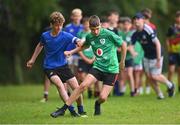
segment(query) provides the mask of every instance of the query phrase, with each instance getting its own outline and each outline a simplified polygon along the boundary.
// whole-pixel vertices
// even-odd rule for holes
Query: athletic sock
[[[81,105],[76,107],[78,108],[78,113],[83,113],[84,111],[83,106]]]
[[[44,93],[44,97],[46,100],[47,102],[48,98],[48,92],[46,90]]]
[[[71,112],[75,111],[74,110],[74,106],[73,105],[69,105],[71,106],[68,106],[68,110]],[[67,108],[66,107],[66,109],[67,109]]]
[[[71,106],[66,105],[68,104],[63,104],[65,105],[61,108],[65,111],[66,109],[67,111],[67,107],[69,110],[69,106],[71,109]]]
[[[164,96],[162,92],[159,92],[158,95],[158,97],[163,98],[164,98]]]
[[[98,105],[102,104],[101,103],[99,99],[98,100],[97,99],[95,103]]]
[[[165,82],[168,88],[171,88],[173,86],[172,82],[171,82],[168,80]]]

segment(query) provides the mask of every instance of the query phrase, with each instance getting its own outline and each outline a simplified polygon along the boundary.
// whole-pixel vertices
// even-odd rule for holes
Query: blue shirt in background
[[[43,65],[44,69],[53,69],[64,65],[68,63],[67,62],[66,58],[64,54],[64,51],[66,51],[68,46],[73,43],[74,45],[77,38],[78,37],[75,37],[69,33],[62,31],[56,36],[51,36],[51,30],[50,30],[43,33],[42,34],[40,39],[40,43],[44,46],[45,54],[44,63]]]
[[[71,23],[67,25],[66,25],[63,30],[71,34],[72,34],[72,35],[77,37],[78,32],[82,31],[83,29],[83,25],[82,24],[78,25],[76,25],[72,23]],[[67,50],[71,50],[77,47],[76,46],[76,45],[72,43],[73,44],[70,44],[67,48]]]

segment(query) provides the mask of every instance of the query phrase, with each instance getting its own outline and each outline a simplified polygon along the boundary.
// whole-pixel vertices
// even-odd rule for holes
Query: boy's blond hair
[[[76,8],[72,10],[71,14],[74,15],[82,15],[82,10],[78,8]]]
[[[57,23],[63,24],[65,22],[65,18],[64,17],[60,12],[56,11],[52,13],[51,12],[50,19],[50,23],[54,24]]]

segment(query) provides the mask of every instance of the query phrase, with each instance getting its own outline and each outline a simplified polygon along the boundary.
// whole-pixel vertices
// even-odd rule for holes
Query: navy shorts
[[[92,64],[88,64],[83,60],[80,59],[78,65],[78,71],[81,72],[89,73],[90,69],[92,68]]]
[[[169,53],[169,58],[168,56],[169,64],[169,65],[173,65],[178,64],[176,65],[180,66],[180,53]]]
[[[58,67],[54,69],[44,69],[45,74],[46,74],[49,79],[53,76],[55,75],[59,76],[62,82],[64,83],[68,80],[74,77],[73,73],[72,72],[68,66],[69,65],[63,65],[65,66]]]
[[[133,65],[133,59],[127,59],[129,60],[125,60],[125,68],[132,67],[133,67],[134,63]]]
[[[111,86],[113,86],[117,79],[118,78],[118,74],[116,73],[109,73],[103,72],[95,68],[91,68],[91,71],[90,69],[89,74],[93,75],[96,79],[103,82],[103,84]]]

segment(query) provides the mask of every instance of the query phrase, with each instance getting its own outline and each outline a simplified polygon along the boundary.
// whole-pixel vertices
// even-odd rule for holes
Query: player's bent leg
[[[86,112],[84,112],[83,104],[83,100],[82,93],[77,100],[76,99],[78,109],[78,113],[81,115],[86,115]],[[73,90],[79,87],[78,81],[77,81],[76,77],[74,77],[72,78],[67,81]]]
[[[134,81],[133,71],[133,67],[128,67],[127,70],[127,74],[129,78],[130,82],[130,84],[129,82],[131,91],[130,93],[131,97],[134,97],[135,96],[135,92]]]
[[[81,85],[74,90],[70,97],[66,102],[58,111],[58,114],[60,111],[61,114],[65,112],[69,107],[80,95],[87,87],[93,83],[94,83],[98,80],[93,76],[94,75],[88,74],[85,79],[81,84]]]
[[[64,86],[64,85],[59,77],[60,76],[55,75],[50,78],[50,79],[55,85],[56,86],[59,93],[59,95],[65,103],[69,97]]]
[[[91,84],[96,82],[97,80],[93,75],[89,74],[85,77],[85,79],[80,85],[80,86],[75,89],[68,100],[67,100],[66,104],[69,105],[70,105],[79,97],[81,93],[87,89],[87,87],[91,85]]]
[[[169,65],[168,68],[168,80],[172,81],[172,77],[175,71],[175,65]]]
[[[50,80],[55,84],[58,90],[60,96],[65,103],[69,97],[65,88],[64,85],[59,77],[60,76],[54,75],[52,76],[51,76]],[[65,113],[65,111],[63,111],[60,109],[57,110],[49,115],[51,115],[51,116],[55,118],[59,116],[63,116]],[[79,116],[75,111],[73,106],[71,104],[68,108],[72,116],[76,117]]]
[[[100,105],[106,101],[108,96],[113,88],[113,86],[107,85],[103,85],[100,95],[98,100],[96,100],[95,105],[95,110],[94,115],[100,115],[101,114],[101,110]]]
[[[77,81],[76,77],[74,77],[70,79],[66,82],[68,82],[70,86],[73,90],[79,87],[78,81]],[[82,99],[82,95],[80,95],[80,96],[77,100],[77,104],[80,105],[84,104],[83,103]]]
[[[48,93],[50,85],[50,81],[46,75],[45,76],[44,89],[43,99],[40,100],[40,102],[44,102],[43,103],[48,101],[48,97],[49,93]]]
[[[168,92],[169,97],[170,97],[174,96],[175,92],[175,87],[174,83],[173,83],[166,78],[163,74],[158,74],[160,75],[152,75],[152,78],[157,81],[163,83],[165,83],[168,88],[167,92]]]

